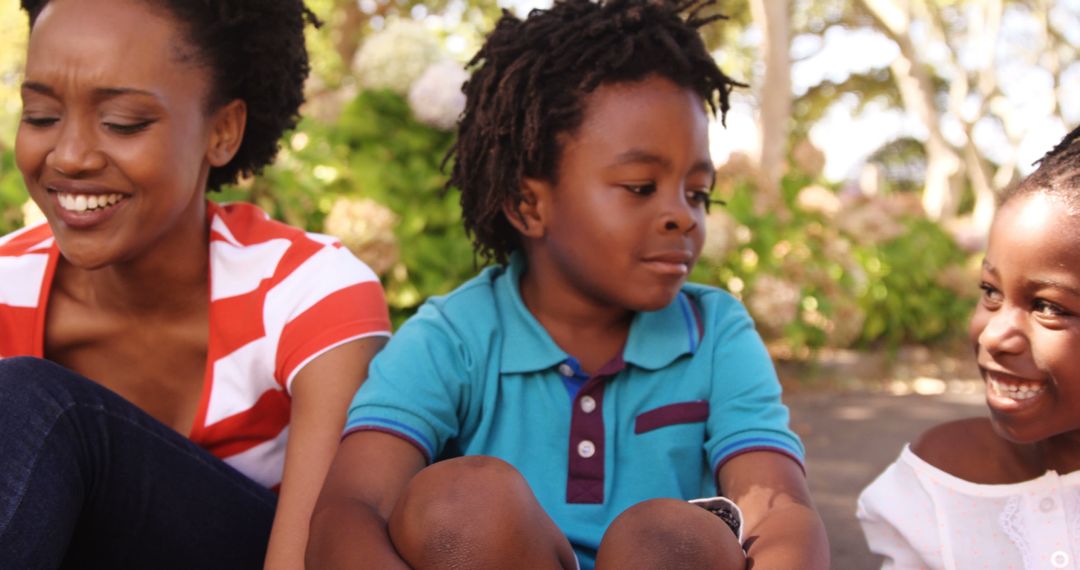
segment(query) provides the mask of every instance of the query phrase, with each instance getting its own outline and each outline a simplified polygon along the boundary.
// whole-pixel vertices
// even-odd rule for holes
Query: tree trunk
[[[790,45],[790,8],[788,2],[781,0],[750,0],[753,18],[763,33],[763,58],[765,62],[765,73],[759,92],[760,109],[759,118],[760,145],[756,151],[758,196],[756,202],[759,212],[785,210],[780,191],[780,184],[786,161],[786,148],[792,112]]]

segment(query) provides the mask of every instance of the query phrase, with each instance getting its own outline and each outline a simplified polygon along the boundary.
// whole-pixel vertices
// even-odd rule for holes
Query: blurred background
[[[717,122],[710,134],[719,177],[716,196],[728,202],[708,215],[708,242],[692,279],[726,288],[746,303],[777,362],[793,408],[794,424],[822,461],[808,468],[831,488],[817,484],[830,532],[852,542],[851,552],[833,550],[837,568],[868,565],[853,523],[854,495],[924,424],[954,416],[960,403],[976,414],[982,410],[964,339],[967,319],[978,293],[978,264],[997,196],[1032,170],[1034,163],[1080,120],[1080,0],[728,0],[716,8],[730,18],[706,29],[707,42],[725,71],[750,85],[736,93],[724,127]],[[429,296],[448,292],[479,269],[461,225],[457,194],[443,192],[443,158],[452,140],[451,128],[464,103],[459,87],[468,76],[464,66],[504,8],[520,15],[549,4],[543,1],[308,0],[325,25],[308,33],[313,65],[303,122],[282,141],[279,160],[262,174],[212,198],[256,202],[275,217],[310,230],[334,234],[381,275],[396,325]],[[20,107],[18,92],[26,35],[26,17],[10,1],[0,6],[0,234],[37,220],[13,163],[12,148]],[[888,443],[859,436],[858,421],[896,417]],[[849,462],[859,445],[875,445],[873,462]],[[894,396],[893,400],[850,400],[852,390]],[[843,407],[820,395],[841,393]]]

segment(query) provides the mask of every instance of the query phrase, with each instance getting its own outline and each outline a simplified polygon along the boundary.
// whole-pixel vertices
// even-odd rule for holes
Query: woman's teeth
[[[95,194],[91,195],[66,193],[58,193],[58,200],[61,207],[68,211],[79,212],[91,211],[105,208],[118,202],[124,197],[120,194]]]
[[[1003,382],[992,378],[988,378],[988,385],[995,395],[1009,398],[1017,401],[1030,399],[1040,394],[1046,390],[1045,385],[1040,383],[1018,382]]]

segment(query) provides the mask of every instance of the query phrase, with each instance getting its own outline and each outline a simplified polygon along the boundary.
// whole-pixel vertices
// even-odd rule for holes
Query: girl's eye
[[[59,119],[55,117],[41,117],[25,116],[21,119],[23,123],[33,127],[42,128],[49,127],[56,123]]]
[[[155,121],[147,120],[134,123],[114,123],[108,122],[104,123],[105,128],[115,133],[122,135],[128,135],[137,133],[144,130],[151,125]]]
[[[984,303],[991,306],[995,306],[1001,303],[1001,293],[991,285],[985,282],[981,282],[979,287],[983,292],[982,296]]]
[[[1042,299],[1036,299],[1033,303],[1033,309],[1036,314],[1045,317],[1058,317],[1066,315],[1066,311],[1058,305]]]
[[[622,187],[634,194],[645,196],[653,194],[656,190],[656,185],[654,181],[641,184],[623,184]]]

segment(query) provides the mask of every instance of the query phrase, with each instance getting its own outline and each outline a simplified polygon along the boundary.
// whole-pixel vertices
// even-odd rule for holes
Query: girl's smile
[[[1001,208],[993,225],[982,273],[982,298],[972,318],[970,333],[979,367],[986,385],[986,399],[995,428],[1002,437],[1016,443],[1031,443],[1066,434],[1080,434],[1080,367],[1075,366],[1080,347],[1080,219],[1070,213],[1061,199],[1041,192],[1014,197]]]

